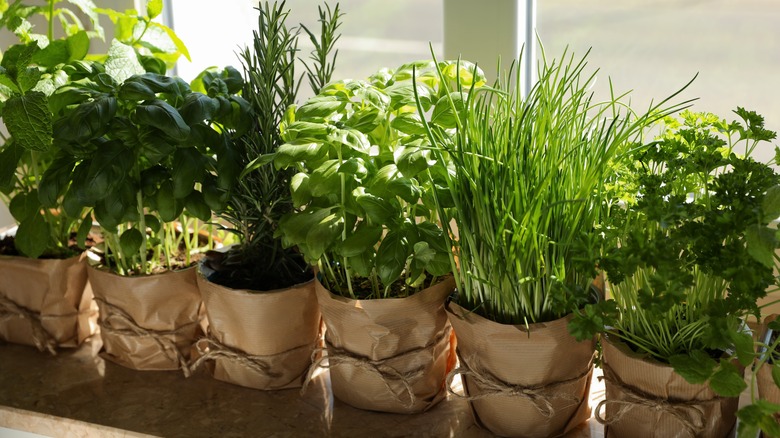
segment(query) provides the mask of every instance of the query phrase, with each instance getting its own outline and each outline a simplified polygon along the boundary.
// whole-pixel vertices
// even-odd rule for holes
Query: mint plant
[[[780,244],[776,231],[768,225],[780,215],[780,177],[768,163],[757,162],[750,156],[759,144],[775,139],[775,133],[764,128],[763,117],[739,107],[735,112],[741,120],[729,123],[709,113],[682,112],[680,121],[667,117],[662,135],[649,144],[638,144],[619,165],[604,235],[604,253],[598,264],[607,274],[612,299],[587,306],[569,326],[578,338],[590,337],[596,332],[603,331],[649,357],[672,365],[677,373],[692,383],[707,383],[718,395],[732,397],[737,396],[746,388],[741,372],[733,362],[735,358],[745,367],[755,358],[752,339],[741,318],[760,314],[756,302],[778,283],[773,273],[778,261],[775,251]]]
[[[485,83],[484,75],[473,64],[427,61],[403,65],[395,70],[381,70],[368,79],[335,81],[323,87],[318,94],[300,106],[289,109],[280,129],[284,142],[273,156],[275,167],[296,169],[291,181],[293,204],[298,210],[286,214],[279,222],[279,232],[286,246],[297,246],[308,262],[317,264],[323,284],[334,293],[354,298],[404,297],[429,286],[439,277],[451,272],[449,250],[439,219],[435,199],[447,200],[446,175],[449,171],[446,160],[439,160],[432,151],[415,103],[415,92],[423,98],[422,111],[433,110],[434,124],[442,133],[454,126],[454,119],[459,116],[445,102],[448,88],[442,84],[460,82],[480,87]],[[437,68],[446,73],[441,77],[436,74]]]
[[[58,158],[58,150],[52,139],[52,95],[56,89],[88,76],[107,71],[116,79],[125,77],[134,72],[145,72],[141,64],[157,68],[163,62],[157,57],[165,56],[172,60],[175,52],[147,49],[149,38],[140,35],[127,50],[113,50],[105,57],[107,67],[87,59],[101,57],[89,53],[91,39],[103,39],[104,31],[98,22],[99,12],[91,0],[68,1],[50,0],[43,5],[31,5],[18,1],[6,5],[0,18],[0,24],[16,34],[21,42],[6,49],[0,67],[0,115],[10,135],[4,138],[0,151],[0,197],[6,204],[19,225],[15,241],[17,250],[28,257],[36,258],[42,255],[53,257],[64,257],[73,253],[69,242],[71,235],[79,226],[81,215],[70,216],[50,200],[43,200],[39,188],[44,173]],[[161,11],[162,1],[150,1],[146,16],[135,20],[148,24]],[[43,16],[47,24],[45,33],[37,33],[28,19],[37,15]],[[54,39],[55,22],[61,23],[63,37]],[[90,29],[86,28],[76,11],[89,18]],[[87,232],[92,220],[83,223],[82,234]],[[149,57],[137,52],[148,52]],[[106,13],[115,12],[110,10],[100,10]],[[65,2],[69,7],[60,7]]]

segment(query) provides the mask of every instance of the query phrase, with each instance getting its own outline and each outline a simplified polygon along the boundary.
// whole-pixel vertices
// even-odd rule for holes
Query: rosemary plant
[[[274,236],[280,217],[293,210],[290,188],[291,170],[278,170],[261,158],[273,154],[282,143],[279,128],[289,107],[295,103],[302,76],[296,76],[295,68],[298,57],[298,28],[288,28],[286,22],[289,12],[283,3],[266,4],[259,8],[258,28],[254,33],[253,46],[244,48],[240,55],[244,71],[245,83],[242,94],[253,110],[252,124],[247,133],[238,139],[238,157],[244,169],[236,186],[230,194],[227,209],[219,216],[229,223],[239,242],[225,254],[209,253],[209,265],[216,271],[209,280],[229,287],[253,290],[271,290],[299,283],[311,277],[311,271],[296,248],[284,248],[280,239]],[[329,55],[338,39],[339,20],[342,15],[337,4],[334,8],[320,8],[321,33],[318,41],[313,32],[303,27],[316,47],[311,55],[314,64],[307,66],[307,75],[312,87],[320,87],[329,81],[333,70],[336,55]]]
[[[611,160],[639,137],[644,127],[681,106],[663,106],[671,97],[638,116],[625,108],[620,95],[598,104],[588,90],[597,73],[586,73],[586,55],[579,59],[564,52],[562,61],[548,60],[542,49],[537,83],[524,98],[520,91],[520,71],[511,66],[505,79],[497,81],[493,88],[480,93],[456,94],[470,97],[463,103],[452,99],[450,104],[463,106],[462,117],[457,119],[457,134],[451,142],[428,125],[432,142],[450,156],[455,165],[447,180],[455,208],[442,210],[444,223],[456,223],[458,238],[453,249],[458,265],[456,280],[462,305],[498,322],[527,324],[557,319],[571,312],[592,298],[591,284],[596,275],[598,225],[601,220],[601,202]]]

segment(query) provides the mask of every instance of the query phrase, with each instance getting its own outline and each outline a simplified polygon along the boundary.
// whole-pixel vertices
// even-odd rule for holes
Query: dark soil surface
[[[226,253],[214,251],[207,251],[204,262],[204,268],[214,271],[208,276],[208,280],[217,284],[234,289],[254,291],[268,291],[290,287],[307,281],[313,278],[313,273],[300,254],[289,252],[273,261],[265,260],[261,257],[252,258],[241,252],[240,247],[236,247]]]
[[[71,233],[68,248],[62,248],[57,251],[48,251],[41,256],[40,259],[63,259],[71,257],[81,253],[85,250],[81,248],[77,245],[76,238],[76,233]],[[0,240],[0,255],[13,256],[23,256],[16,248],[14,236],[7,235]],[[102,240],[98,234],[89,233],[85,244],[87,250]]]

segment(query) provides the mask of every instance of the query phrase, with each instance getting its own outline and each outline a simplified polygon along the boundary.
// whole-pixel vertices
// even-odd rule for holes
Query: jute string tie
[[[273,371],[273,366],[269,363],[272,359],[290,354],[296,351],[304,349],[312,349],[313,345],[302,345],[279,353],[268,355],[251,355],[242,350],[225,345],[212,336],[202,338],[196,343],[196,347],[199,357],[189,365],[189,369],[190,373],[194,373],[205,361],[223,358],[249,369],[270,379],[277,379],[283,376],[283,373]]]
[[[404,357],[427,353],[432,355],[436,347],[443,341],[449,342],[451,327],[447,327],[434,341],[422,347],[417,348],[383,359],[373,360],[357,355],[352,352],[332,345],[325,336],[325,348],[317,348],[312,354],[313,364],[310,368],[301,390],[301,395],[305,392],[317,368],[328,369],[344,365],[348,365],[374,374],[380,377],[385,387],[401,405],[408,409],[413,407],[418,400],[414,393],[412,386],[414,382],[425,374],[425,365],[406,372],[401,372],[387,364],[388,361]],[[392,382],[400,382],[404,389],[399,392],[393,387]],[[323,350],[326,354],[322,355]],[[327,364],[323,363],[327,360]]]
[[[692,437],[698,436],[704,428],[705,413],[701,405],[721,402],[721,398],[718,397],[708,400],[672,401],[651,396],[622,383],[605,363],[603,368],[604,376],[600,378],[619,389],[623,394],[621,399],[604,399],[597,405],[594,416],[599,423],[606,425],[618,422],[628,412],[637,407],[645,407],[670,416],[676,419]],[[608,404],[618,408],[616,412],[608,419],[604,417],[602,411]]]
[[[556,412],[552,400],[561,399],[571,402],[564,407],[567,407],[578,404],[582,401],[582,397],[557,390],[562,386],[576,382],[589,377],[593,369],[593,364],[584,372],[573,378],[542,385],[520,385],[510,384],[502,381],[480,366],[477,358],[474,354],[467,362],[461,358],[459,366],[451,371],[447,377],[447,386],[449,393],[457,397],[471,401],[497,396],[518,397],[528,399],[542,416],[549,419],[555,416]],[[479,394],[473,395],[467,395],[456,393],[452,388],[452,381],[456,375],[467,376],[479,387]]]
[[[0,295],[0,319],[15,317],[20,317],[29,321],[32,331],[34,344],[39,351],[47,351],[52,355],[56,355],[56,348],[58,344],[56,340],[46,329],[42,323],[42,319],[47,318],[59,318],[77,316],[79,312],[59,315],[42,315],[38,312],[28,309],[6,296]]]
[[[162,353],[169,359],[178,362],[186,378],[190,376],[190,371],[186,359],[170,336],[177,335],[189,329],[193,326],[198,324],[198,321],[192,322],[182,325],[175,329],[162,331],[143,328],[123,309],[97,297],[94,299],[99,302],[103,308],[103,318],[100,319],[99,324],[101,331],[115,335],[122,336],[149,337],[158,345]],[[115,328],[111,321],[116,321],[128,327],[121,329]]]

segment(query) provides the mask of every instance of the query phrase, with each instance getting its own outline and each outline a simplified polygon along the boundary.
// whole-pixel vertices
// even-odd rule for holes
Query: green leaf
[[[457,92],[453,92],[439,99],[436,103],[431,116],[431,123],[447,129],[455,128],[457,125],[458,118],[463,119],[466,107],[464,94]]]
[[[83,60],[89,52],[90,40],[86,31],[80,31],[67,38],[67,45],[69,57],[68,61]]]
[[[0,61],[0,66],[7,70],[10,77],[13,78],[17,77],[19,73],[27,68],[32,62],[33,55],[39,50],[38,44],[33,42],[25,45],[23,44],[16,44],[7,49],[3,54],[2,61]]]
[[[173,196],[178,199],[184,198],[191,193],[194,188],[195,183],[201,180],[204,172],[203,158],[196,148],[192,147],[178,148],[174,153],[173,164],[171,171],[173,186]]]
[[[14,142],[11,141],[6,143],[0,149],[0,192],[8,193],[12,190],[15,180],[14,176],[16,172],[18,164],[25,150],[19,146]]]
[[[216,114],[219,109],[219,105],[216,99],[210,97],[200,93],[192,93],[187,95],[182,105],[179,109],[179,113],[187,124],[191,125],[197,123],[201,123],[213,120]]]
[[[774,265],[774,254],[777,243],[774,231],[766,226],[755,224],[747,228],[745,232],[745,237],[748,253],[755,259],[767,267],[772,268]]]
[[[344,257],[352,257],[357,256],[367,251],[372,250],[379,241],[384,229],[380,226],[372,226],[365,222],[361,222],[357,229],[338,245],[337,250],[338,254]]]
[[[294,207],[298,208],[306,204],[310,201],[312,196],[309,184],[310,177],[306,173],[300,172],[293,176],[290,181],[291,195]]]
[[[309,184],[312,196],[317,197],[325,196],[329,194],[340,192],[340,174],[338,173],[339,167],[339,160],[335,159],[326,161],[314,170],[311,174]]]
[[[86,240],[89,234],[92,229],[92,220],[91,211],[84,216],[81,222],[77,231],[76,241],[79,248],[84,249],[86,248]]]
[[[375,256],[373,251],[365,251],[360,254],[347,259],[347,262],[353,272],[359,276],[366,277],[371,276],[374,265]]]
[[[49,149],[52,143],[52,121],[48,106],[48,99],[42,92],[30,92],[25,95],[11,97],[5,103],[3,114],[4,121],[9,132],[14,138],[15,142],[24,149],[36,151],[45,151]]]
[[[19,193],[14,196],[8,206],[10,213],[17,222],[22,222],[32,216],[40,214],[41,205],[38,199],[36,191],[34,191],[28,193],[22,192]]]
[[[190,215],[205,222],[210,220],[212,216],[211,210],[206,203],[203,194],[197,190],[193,190],[184,200],[184,207]]]
[[[163,0],[147,0],[146,7],[146,13],[148,18],[152,19],[158,16],[162,12],[163,6]]]
[[[37,258],[44,253],[48,245],[49,227],[44,218],[41,214],[35,214],[20,223],[15,235],[15,245],[18,250],[26,256],[30,258]]]
[[[312,228],[326,217],[331,214],[331,208],[309,208],[301,212],[294,212],[284,215],[279,222],[279,229],[275,237],[281,237],[285,243],[285,247],[289,247],[306,243],[307,235]]]
[[[413,147],[401,147],[394,152],[394,160],[398,168],[403,175],[409,178],[413,178],[418,174],[436,163],[436,161],[429,159],[430,152],[421,148]]]
[[[712,374],[713,370],[717,365],[717,362],[711,358],[704,352],[700,350],[694,350],[688,355],[676,355],[669,358],[669,362],[673,366],[675,371],[687,381],[693,384],[702,384],[708,380]]]
[[[731,332],[731,338],[734,345],[739,362],[744,366],[747,366],[752,363],[755,357],[755,350],[752,335],[745,333],[735,333]]]
[[[120,246],[123,254],[126,256],[137,254],[143,242],[143,236],[141,232],[136,228],[130,228],[122,233],[120,237]]]
[[[344,225],[343,218],[336,214],[330,214],[317,222],[312,226],[306,236],[306,245],[309,251],[306,255],[312,259],[319,259],[322,255],[334,242],[341,234]]]
[[[128,172],[132,166],[134,160],[133,151],[127,148],[122,142],[116,141],[111,141],[102,144],[96,151],[92,159],[87,175],[85,183],[85,195],[90,201],[95,202],[111,196],[120,184],[122,184],[127,177]]]
[[[332,114],[340,112],[345,108],[346,104],[342,99],[336,96],[325,96],[319,95],[313,97],[308,100],[296,110],[296,119],[301,120],[326,118]]]
[[[155,200],[160,218],[165,222],[174,222],[181,214],[184,207],[184,203],[173,195],[173,183],[169,181],[165,181],[161,185],[155,196]]]
[[[390,127],[408,135],[426,135],[426,130],[418,113],[402,113],[394,118],[391,122]]]
[[[83,144],[101,136],[107,132],[117,111],[118,107],[116,98],[111,96],[102,95],[92,100],[82,103],[66,116],[55,121],[53,127],[53,138],[67,142],[74,142]]]
[[[397,232],[391,230],[384,238],[377,251],[376,260],[377,271],[381,281],[384,286],[388,286],[399,279],[406,265],[406,261],[409,256],[409,248],[407,248],[406,239]]]
[[[112,42],[108,52],[108,57],[105,63],[105,71],[118,83],[122,83],[131,76],[145,73],[145,70],[138,59],[135,51],[132,47],[119,41],[115,38]]]
[[[92,0],[68,0],[68,2],[77,6],[83,14],[89,17],[92,27],[95,36],[101,40],[104,40],[104,31],[100,24],[98,9]]]
[[[780,185],[775,185],[768,189],[762,201],[762,210],[766,221],[771,221],[780,218]]]
[[[387,188],[392,194],[400,197],[409,203],[415,203],[419,200],[422,193],[420,187],[416,184],[416,180],[408,178],[400,177],[390,181],[387,185]]]
[[[45,171],[40,182],[38,192],[38,197],[42,205],[48,208],[54,208],[58,206],[58,197],[63,194],[69,182],[71,173],[75,165],[73,157],[69,154],[62,153],[58,155]]]
[[[385,224],[389,223],[391,218],[395,217],[399,217],[399,213],[390,202],[377,196],[367,193],[356,197],[356,201],[361,208],[366,212],[366,216],[371,223],[377,225]]]
[[[2,69],[2,73],[0,73],[0,85],[9,88],[10,92],[21,93],[20,89],[13,79],[5,73],[5,69]]]
[[[119,98],[125,101],[139,101],[150,100],[156,98],[155,92],[146,84],[140,81],[133,81],[133,77],[125,81],[121,86],[118,94]]]
[[[71,59],[67,40],[55,40],[47,46],[34,54],[32,58],[33,62],[45,68],[51,68],[57,65],[66,63]]]
[[[138,106],[136,109],[136,119],[137,123],[152,126],[162,131],[174,140],[180,142],[184,142],[188,137],[190,133],[190,128],[175,108],[166,102],[158,99],[154,99]]]
[[[743,390],[747,388],[744,378],[737,367],[727,361],[721,362],[720,368],[711,376],[709,384],[713,391],[719,395],[725,397],[739,397]]]
[[[286,143],[279,146],[274,159],[274,164],[277,169],[285,168],[289,167],[292,163],[311,161],[322,158],[327,152],[327,148],[320,143],[312,143],[296,144]]]
[[[158,27],[164,31],[173,43],[178,51],[189,61],[191,61],[190,55],[188,50],[186,46],[183,42],[175,33],[172,29],[168,27],[152,21],[151,26],[154,27]]]
[[[161,228],[161,224],[159,220],[156,216],[147,213],[144,217],[144,222],[147,227],[154,233],[159,233]]]

